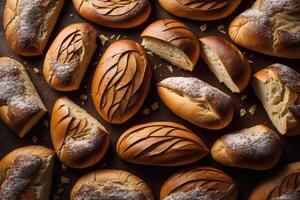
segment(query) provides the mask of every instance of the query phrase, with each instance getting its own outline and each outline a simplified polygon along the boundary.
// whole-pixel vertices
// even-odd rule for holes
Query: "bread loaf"
[[[282,152],[282,145],[280,137],[277,134],[267,127],[263,125],[257,125],[250,128],[245,129],[229,134],[225,135],[221,137],[214,143],[212,147],[211,152],[213,159],[220,163],[224,165],[257,170],[266,170],[272,168],[279,160],[281,156]]]
[[[84,110],[65,97],[56,100],[52,113],[50,130],[51,132],[51,136],[54,148],[61,162],[67,166],[74,168],[85,168],[94,165],[102,159],[108,149],[110,138],[109,134],[101,124]]]
[[[64,3],[64,0],[7,0],[6,5],[4,10],[3,19],[4,29],[6,37],[8,44],[13,51],[18,54],[25,56],[32,56],[41,55],[51,34]]]
[[[224,18],[228,16],[234,12],[241,2],[241,0],[196,0],[198,1],[192,0],[159,0],[160,5],[167,11],[176,16],[194,20],[208,21],[217,20]]]
[[[124,132],[120,137],[116,146],[118,155],[123,159],[129,162],[140,164],[163,166],[178,166],[192,163],[206,156],[209,151],[206,145],[200,138],[185,127],[176,123],[170,122],[153,122],[135,126]]]
[[[232,44],[226,40],[220,37],[216,36],[209,36],[207,37],[200,38],[201,56],[204,60],[210,69],[216,76],[220,82],[224,83],[232,92],[239,93],[247,87],[250,81],[251,73],[250,65],[246,57]]]
[[[251,194],[249,198],[249,200],[296,200],[300,199],[300,182],[299,178],[300,172],[300,162],[297,162],[286,165],[278,171],[274,173],[271,173],[271,175],[257,185]]]
[[[181,171],[171,176],[162,186],[160,193],[160,200],[203,200],[220,200],[218,199],[227,200],[236,200],[238,192],[234,181],[226,174],[220,170],[208,167],[198,167]]]
[[[86,71],[97,45],[96,42],[97,32],[93,28],[93,27],[85,23],[76,23],[68,26],[60,32],[52,44],[46,55],[43,70],[44,76],[48,84],[53,88],[60,91],[70,91],[78,89]]]
[[[0,162],[0,200],[13,200],[17,199],[28,200],[45,200],[49,199],[49,195],[51,187],[53,166],[54,164],[54,152],[46,147],[34,145],[35,146],[26,146],[15,150],[11,152],[3,158]]]
[[[229,35],[233,41],[246,48],[268,55],[286,58],[299,59],[300,57],[300,16],[299,12],[300,8],[300,0],[257,0],[255,4],[249,9],[245,11],[236,18],[234,19],[229,28]]]
[[[41,100],[24,67],[21,63],[7,57],[1,57],[0,60],[0,117],[12,131],[20,137],[23,137],[40,119],[47,111],[47,110]]]
[[[200,127],[208,129],[216,130],[221,129],[227,126],[231,121],[233,117],[233,106],[232,101],[230,97],[219,90],[204,82],[196,78],[176,77],[172,77],[162,80],[157,86],[158,94],[161,99],[170,110],[179,116],[188,121]]]
[[[157,55],[168,61],[173,64],[183,69],[187,70],[192,71],[197,63],[199,56],[200,50],[199,43],[195,34],[188,29],[186,25],[172,19],[163,19],[155,22],[151,24],[142,32],[141,36],[143,40],[142,44],[145,48],[150,50]]]
[[[145,52],[139,44],[131,40],[120,40],[110,45],[106,50],[100,60],[94,75],[92,83],[92,95],[95,106],[101,117],[110,123],[116,124],[120,124],[126,121],[136,114],[144,102],[150,88],[152,72]]]
[[[74,7],[81,16],[97,24],[104,26],[115,28],[132,28],[140,25],[144,23],[148,18],[151,12],[151,5],[148,0],[116,0],[112,1],[102,0],[73,0]]]
[[[300,81],[300,74],[294,70],[288,67],[281,64],[274,64],[254,74],[252,84],[254,90],[257,96],[261,101],[269,117],[275,126],[281,134],[286,135],[296,135],[300,134],[299,130],[300,126],[300,87],[299,89]]]
[[[154,200],[151,190],[145,182],[138,177],[128,172],[120,170],[98,170],[85,175],[78,180],[75,184],[71,192],[70,197],[71,200],[76,200],[99,199],[103,199],[134,200]]]

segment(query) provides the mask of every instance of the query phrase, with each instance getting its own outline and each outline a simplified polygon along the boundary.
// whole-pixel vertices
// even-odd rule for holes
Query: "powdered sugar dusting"
[[[300,188],[299,188],[295,191],[291,191],[287,193],[285,193],[278,197],[270,199],[273,200],[296,200],[300,199]]]
[[[199,187],[185,192],[176,192],[172,193],[163,199],[164,200],[219,200],[226,199],[224,198],[228,195],[226,191],[218,190],[213,191],[213,190],[208,191]]]
[[[79,64],[79,60],[78,59],[74,59],[67,63],[62,63],[56,62],[51,64],[52,69],[54,73],[53,75],[57,77],[63,84],[68,84],[72,77],[73,72],[78,68]]]

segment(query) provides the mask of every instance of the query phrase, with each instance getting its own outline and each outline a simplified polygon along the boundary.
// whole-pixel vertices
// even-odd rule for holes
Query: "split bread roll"
[[[164,183],[161,188],[160,195],[160,200],[203,200],[215,200],[219,199],[226,200],[236,200],[238,193],[237,187],[234,181],[226,174],[222,171],[214,168],[208,167],[196,167],[198,168],[187,169],[174,174],[168,179]]]
[[[183,77],[173,77],[162,80],[157,86],[158,95],[161,99],[170,110],[179,116],[188,121],[200,127],[213,130],[217,130],[225,128],[232,120],[233,116],[233,105],[231,97],[222,92],[218,89],[204,82],[199,79],[190,77],[189,78]]]
[[[167,11],[172,14],[176,16],[194,20],[208,21],[217,20],[224,18],[228,16],[234,12],[241,2],[241,0],[209,0],[211,1],[205,0],[196,0],[198,1],[192,0],[159,0],[160,5]]]
[[[84,168],[89,167],[99,162],[104,156],[108,149],[110,141],[110,135],[101,124],[84,110],[64,96],[56,101],[52,111],[50,131],[51,131],[51,136],[54,148],[61,162],[69,167],[76,168]]]
[[[272,174],[256,186],[249,198],[249,200],[299,200],[300,198],[300,182],[299,178],[300,172],[300,162],[295,162],[287,165],[282,168],[278,171]]]
[[[279,160],[281,156],[282,152],[282,145],[280,137],[277,134],[267,127],[263,125],[256,125],[256,126],[238,131],[223,136],[218,139],[213,145],[211,151],[212,156],[214,160],[224,165],[243,168],[247,169],[262,170],[267,170],[273,167]]]
[[[74,7],[81,16],[97,24],[104,26],[115,28],[132,28],[138,26],[142,24],[149,18],[151,11],[151,5],[148,0],[116,0],[112,1],[102,0],[73,0]]]
[[[13,51],[18,54],[24,56],[34,56],[43,54],[44,49],[54,27],[58,17],[64,4],[64,0],[7,0],[6,5],[4,10],[3,19],[4,29],[6,37],[8,44]]]
[[[151,82],[152,72],[147,56],[143,48],[137,43],[131,40],[119,40],[110,45],[106,50],[100,60],[92,80],[92,95],[95,107],[102,118],[108,122],[114,124],[121,124],[128,120],[136,114],[143,104],[149,91]]]
[[[220,37],[216,36],[210,36],[204,37],[199,39],[201,48],[201,56],[204,60],[208,66],[211,71],[215,74],[219,81],[225,84],[231,91],[235,93],[239,93],[245,89],[248,85],[250,80],[251,74],[251,70],[250,65],[246,57],[232,44],[226,40]]]
[[[234,19],[229,28],[229,35],[234,42],[246,48],[268,55],[286,58],[299,59],[300,57],[300,17],[299,13],[300,7],[300,0],[257,0],[255,4],[249,9],[245,11],[236,18]]]
[[[20,63],[14,60],[7,57],[1,57],[0,60],[0,117],[11,130],[20,137],[23,137],[40,119],[47,111],[47,110],[40,98],[26,71],[24,66]]]
[[[152,122],[150,123],[142,124],[133,127],[124,132],[120,137],[116,146],[118,155],[125,160],[132,163],[149,165],[162,166],[178,166],[192,163],[201,159],[207,155],[209,151],[205,143],[194,133],[185,127],[179,124],[171,122]]]
[[[200,51],[199,43],[195,34],[189,30],[185,24],[179,22],[172,19],[163,19],[155,22],[151,24],[142,32],[141,36],[143,40],[141,45],[143,46],[162,58],[179,67],[186,70],[193,71],[199,57]]]
[[[47,53],[45,59],[43,71],[44,76],[49,86],[57,90],[62,91],[70,91],[77,90],[79,87],[97,46],[96,41],[97,33],[90,24],[82,23],[76,23],[68,26],[60,32],[52,44]]]
[[[85,175],[78,180],[71,191],[70,198],[72,200],[102,199],[109,200],[107,199],[130,200],[154,200],[152,192],[148,185],[142,180],[138,177],[128,172],[121,170],[98,170]]]
[[[11,152],[3,158],[0,162],[0,200],[14,200],[18,199],[27,200],[45,200],[49,199],[49,194],[51,189],[52,177],[53,168],[55,155],[54,151],[45,147],[41,146],[33,145],[35,146],[26,146],[15,150]]]
[[[300,134],[300,97],[300,87],[299,89],[300,81],[300,74],[294,70],[288,67],[281,64],[274,64],[254,74],[252,84],[254,90],[257,96],[262,103],[269,117],[275,126],[281,134],[286,135],[296,135]]]

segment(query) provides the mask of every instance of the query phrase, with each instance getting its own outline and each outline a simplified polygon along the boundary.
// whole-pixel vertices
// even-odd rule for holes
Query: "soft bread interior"
[[[183,51],[176,47],[168,43],[158,39],[148,37],[144,37],[142,42],[142,46],[151,51],[155,54],[175,65],[185,70],[187,70],[191,71],[194,69],[194,65],[188,57]]]
[[[234,82],[228,73],[220,58],[206,45],[202,43],[201,46],[202,57],[203,57],[210,70],[213,72],[220,82],[225,84],[231,91],[235,93],[239,93],[240,91],[240,90],[236,84]]]

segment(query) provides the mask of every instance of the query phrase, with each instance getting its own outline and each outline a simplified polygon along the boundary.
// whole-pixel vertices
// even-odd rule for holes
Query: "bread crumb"
[[[110,39],[112,40],[117,36],[114,34],[112,35],[111,35]]]
[[[80,103],[83,105],[85,105],[85,102],[83,101]]]
[[[146,53],[151,56],[153,57],[153,53],[151,51],[147,51]]]
[[[143,114],[145,115],[149,115],[151,112],[149,108],[147,108],[143,110]]]
[[[66,166],[62,164],[61,167],[64,172],[65,170],[66,172],[67,168]]]
[[[249,113],[252,115],[254,115],[256,111],[256,105],[254,105],[249,108]]]
[[[74,17],[73,13],[71,13],[70,16],[72,19]]]
[[[33,70],[33,71],[35,74],[39,74],[40,70],[38,68],[34,67]]]
[[[47,120],[43,120],[43,125],[47,128],[49,128],[49,122]]]
[[[32,138],[32,142],[35,144],[37,144],[38,140],[38,137],[34,136]]]
[[[242,117],[246,115],[247,113],[247,112],[243,107],[240,111],[240,116]]]
[[[86,101],[88,98],[88,96],[83,94],[81,94],[80,97],[81,100]]]
[[[247,95],[243,95],[241,98],[242,101],[245,101],[247,99]]]
[[[119,34],[116,39],[117,40],[119,40],[121,36],[120,34]]]
[[[102,34],[99,36],[99,38],[101,41],[102,46],[105,46],[106,42],[110,39],[109,38]]]
[[[226,34],[225,30],[225,26],[223,25],[219,25],[218,28],[219,32],[224,33],[222,34]]]
[[[158,102],[156,102],[151,105],[151,110],[154,111],[159,109],[159,105]]]
[[[61,178],[61,182],[62,184],[66,184],[70,183],[70,179],[68,177],[62,176]]]
[[[218,31],[223,34],[226,34],[226,31],[222,30]]]
[[[253,62],[255,61],[253,61],[249,59],[248,58],[248,62],[251,64],[255,63]]]
[[[172,74],[173,72],[174,71],[172,66],[171,65],[167,65],[167,67]]]
[[[207,24],[204,24],[200,26],[200,30],[201,32],[205,32],[207,29]]]

